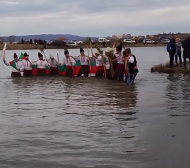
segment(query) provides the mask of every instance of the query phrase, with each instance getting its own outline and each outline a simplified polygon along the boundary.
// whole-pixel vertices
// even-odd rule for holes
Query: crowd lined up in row
[[[35,75],[39,76],[43,76],[47,75],[46,69],[49,67],[49,71],[51,75],[65,74],[64,75],[67,77],[77,76],[81,76],[82,74],[86,77],[88,77],[91,70],[91,62],[95,60],[95,70],[94,72],[96,77],[100,77],[104,76],[105,78],[115,80],[124,81],[128,84],[133,84],[136,76],[138,72],[137,63],[136,57],[131,53],[131,49],[129,48],[125,49],[122,53],[123,48],[121,44],[114,48],[106,48],[105,55],[102,50],[98,49],[93,55],[92,51],[92,57],[86,56],[82,47],[80,50],[80,55],[76,57],[71,56],[68,50],[64,51],[65,58],[64,56],[63,61],[59,62],[59,57],[57,61],[51,54],[49,59],[44,58],[43,52],[38,52],[39,59],[36,61],[30,61],[28,53],[24,53],[22,59],[18,57],[15,52],[13,56],[14,60],[8,63],[5,59],[5,51],[4,54],[3,60],[6,66],[12,66],[12,70],[11,77],[21,77],[21,71],[24,77],[29,77],[34,75],[33,69],[35,65],[37,70]],[[74,68],[78,62],[80,62],[80,67],[77,73],[74,73]],[[59,67],[65,67],[65,71],[63,74],[64,69]]]
[[[175,59],[176,66],[178,66],[178,60],[179,58],[179,62],[182,67],[182,47],[183,49],[183,56],[184,64],[183,69],[186,69],[186,59],[188,58],[190,61],[190,36],[188,37],[182,42],[181,41],[179,38],[172,38],[168,44],[167,47],[167,52],[169,53],[170,59],[170,68],[173,68],[174,64],[174,57]]]

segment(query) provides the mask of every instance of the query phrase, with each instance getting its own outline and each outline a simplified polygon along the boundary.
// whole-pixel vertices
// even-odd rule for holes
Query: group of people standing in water
[[[181,41],[180,38],[172,38],[168,44],[167,47],[167,51],[169,54],[170,60],[169,64],[171,69],[172,68],[174,67],[174,57],[175,59],[176,66],[180,65],[181,66],[183,65],[182,69],[186,69],[186,63],[187,57],[190,61],[190,36],[189,36],[183,41]],[[182,48],[183,50],[183,62],[182,64]],[[178,60],[179,58],[179,62],[178,64]]]
[[[80,69],[77,73],[76,76],[80,77],[82,74],[86,77],[88,77],[91,69],[90,64],[91,60],[96,62],[96,67],[95,76],[98,78],[104,77],[108,79],[124,81],[128,84],[132,85],[138,72],[137,62],[136,58],[132,53],[130,48],[125,49],[122,53],[123,48],[122,43],[116,47],[111,48],[107,47],[104,54],[102,50],[98,49],[94,54],[92,51],[92,57],[87,56],[82,48],[80,48],[80,55],[76,57],[70,55],[68,50],[65,50],[64,53],[65,56],[61,62],[59,62],[59,56],[57,61],[51,54],[49,59],[44,59],[44,55],[42,53],[38,52],[39,59],[35,62],[29,60],[29,55],[25,52],[23,56],[24,59],[19,59],[17,54],[14,52],[13,58],[14,60],[8,63],[5,59],[5,55],[3,58],[4,64],[8,66],[12,66],[12,70],[11,77],[21,77],[21,71],[24,77],[28,77],[33,76],[32,70],[35,65],[37,68],[37,76],[43,76],[47,75],[46,68],[49,67],[50,71],[50,75],[59,75],[59,67],[65,65],[66,67],[65,77],[74,77],[74,72],[73,68],[77,62],[75,61],[80,61]],[[110,53],[114,53],[111,55],[110,57]]]

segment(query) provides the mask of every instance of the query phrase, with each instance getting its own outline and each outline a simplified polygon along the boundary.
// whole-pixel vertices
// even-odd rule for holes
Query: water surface
[[[132,48],[133,53],[136,55],[140,72],[137,77],[136,82],[134,86],[128,86],[121,82],[92,78],[70,78],[58,77],[26,78],[14,79],[10,78],[11,69],[0,62],[0,138],[0,167],[4,168],[104,168],[188,168],[190,160],[190,134],[188,129],[190,125],[189,101],[190,95],[189,83],[190,77],[180,74],[174,75],[150,73],[151,66],[167,61],[168,57],[165,51],[165,47],[148,47],[146,48]],[[63,57],[63,50],[45,50],[47,58],[51,52],[55,57],[58,51],[61,61]],[[37,49],[28,51],[31,60],[37,60]],[[6,51],[6,57],[7,61],[11,60],[13,53],[19,51]],[[79,50],[70,50],[71,55],[76,56],[79,54]]]

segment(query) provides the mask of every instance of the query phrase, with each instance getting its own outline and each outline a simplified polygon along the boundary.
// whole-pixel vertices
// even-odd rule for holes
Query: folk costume
[[[32,64],[28,59],[29,55],[26,53],[24,53],[24,58],[26,58],[22,60],[22,61],[24,68],[23,73],[24,71],[23,75],[24,77],[28,77],[32,76]]]
[[[46,66],[49,66],[47,62],[48,61],[43,60],[43,55],[42,54],[38,52],[38,55],[39,59],[36,63],[37,67],[37,76],[45,76],[46,74]]]
[[[115,55],[116,57],[115,61],[116,59],[117,61],[117,67],[114,74],[114,79],[116,80],[123,81],[123,79],[125,67],[123,56],[122,52],[121,54],[122,48],[122,44],[120,44],[120,45],[116,47],[117,54]]]
[[[47,60],[47,61],[50,66],[50,74],[53,75],[58,75],[58,63],[56,59],[51,55],[50,54],[50,59]]]
[[[73,66],[77,63],[76,62],[70,55],[69,57],[69,53],[68,50],[65,50],[64,55],[65,53],[65,58],[63,60],[63,64],[67,65],[66,66],[66,77],[73,77],[73,72],[74,74],[73,70]]]
[[[77,75],[79,78],[83,73],[85,77],[88,77],[89,73],[89,64],[88,60],[89,62],[88,56],[85,55],[84,52],[83,48],[80,48],[80,51],[81,55],[75,60],[80,60],[81,66],[81,67]]]
[[[3,59],[5,65],[13,67],[12,68],[11,77],[21,77],[21,73],[24,69],[24,67],[22,63],[23,62],[18,61],[18,57],[16,53],[14,53],[14,57],[13,55],[14,60],[9,62],[9,63],[5,61],[7,60]]]
[[[104,73],[103,60],[102,54],[101,56],[99,51],[98,51],[94,54],[96,54],[95,58],[96,62],[96,72],[95,76],[98,77],[102,77]]]

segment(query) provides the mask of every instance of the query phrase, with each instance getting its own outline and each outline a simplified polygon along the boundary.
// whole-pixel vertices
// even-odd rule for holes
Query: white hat
[[[134,63],[134,57],[132,56],[130,56],[129,61],[129,63]]]
[[[50,58],[53,59],[55,57],[51,54],[50,53]]]

